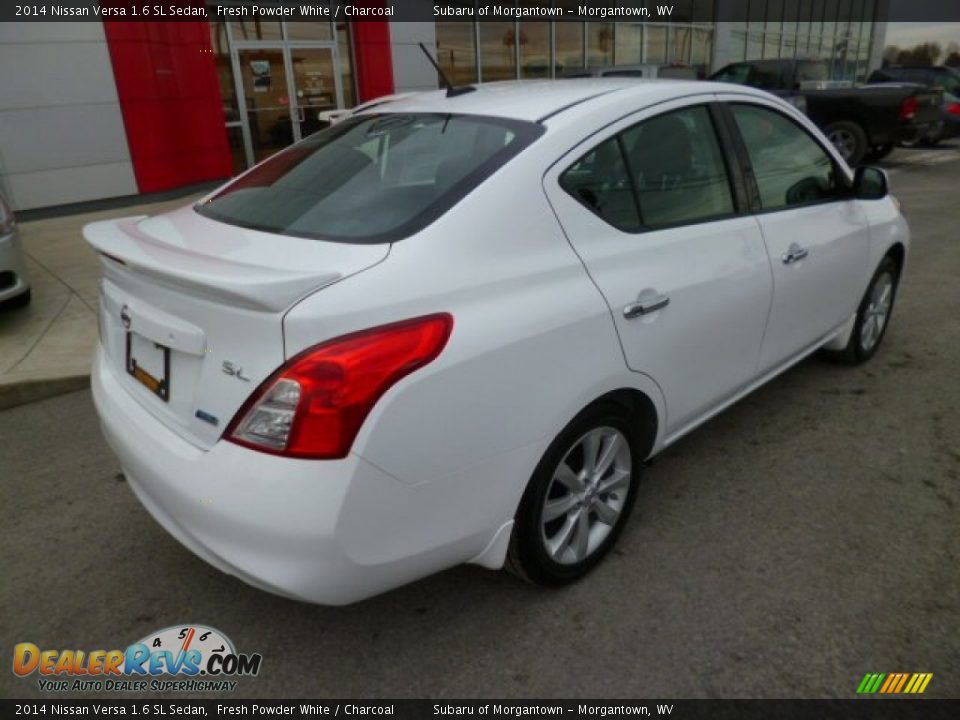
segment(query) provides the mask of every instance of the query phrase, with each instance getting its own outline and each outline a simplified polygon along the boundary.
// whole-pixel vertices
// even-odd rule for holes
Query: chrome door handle
[[[788,265],[800,261],[808,256],[809,252],[806,248],[802,248],[797,243],[792,243],[789,247],[787,252],[782,255],[782,263]]]
[[[644,315],[650,314],[667,306],[670,300],[667,295],[658,295],[651,297],[642,292],[638,300],[626,305],[623,309],[623,314],[625,318],[630,319]]]

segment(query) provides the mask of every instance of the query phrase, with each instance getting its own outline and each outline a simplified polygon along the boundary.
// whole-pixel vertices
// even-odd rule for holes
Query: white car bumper
[[[490,538],[475,537],[439,544],[430,542],[428,526],[417,543],[397,539],[410,537],[409,526],[421,520],[394,511],[395,524],[385,521],[385,509],[408,506],[417,488],[400,482],[353,454],[341,461],[315,461],[291,459],[259,453],[222,440],[207,451],[198,449],[165,427],[122,388],[109,361],[98,346],[92,374],[93,395],[106,439],[119,459],[130,487],[154,518],[187,548],[219,569],[261,589],[297,599],[332,605],[350,603],[471,559]]]
[[[27,279],[25,261],[20,242],[15,229],[12,233],[5,235],[0,235],[0,273],[4,273],[0,277],[0,302],[20,295],[29,289],[29,283]]]

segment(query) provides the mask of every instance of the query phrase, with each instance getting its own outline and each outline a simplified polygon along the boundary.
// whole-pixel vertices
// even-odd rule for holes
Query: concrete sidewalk
[[[83,387],[88,384],[91,358],[97,338],[97,322],[99,263],[96,254],[83,240],[81,230],[84,225],[97,220],[136,215],[152,215],[191,203],[201,195],[187,195],[176,199],[19,223],[19,230],[26,255],[33,297],[30,306],[20,309],[0,309],[0,409]]]

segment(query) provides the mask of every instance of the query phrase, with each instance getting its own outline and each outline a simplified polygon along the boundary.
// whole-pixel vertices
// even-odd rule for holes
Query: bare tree
[[[935,65],[942,54],[942,48],[940,44],[935,42],[917,44],[913,48],[901,50],[897,57],[897,64],[904,65],[924,66]]]

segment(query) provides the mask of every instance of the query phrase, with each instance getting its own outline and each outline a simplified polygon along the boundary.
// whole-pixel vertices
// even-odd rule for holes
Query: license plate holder
[[[138,335],[128,330],[126,336],[126,372],[165,402],[169,402],[170,392],[170,348]],[[149,357],[151,350],[160,350],[159,354],[153,352],[153,357]]]

